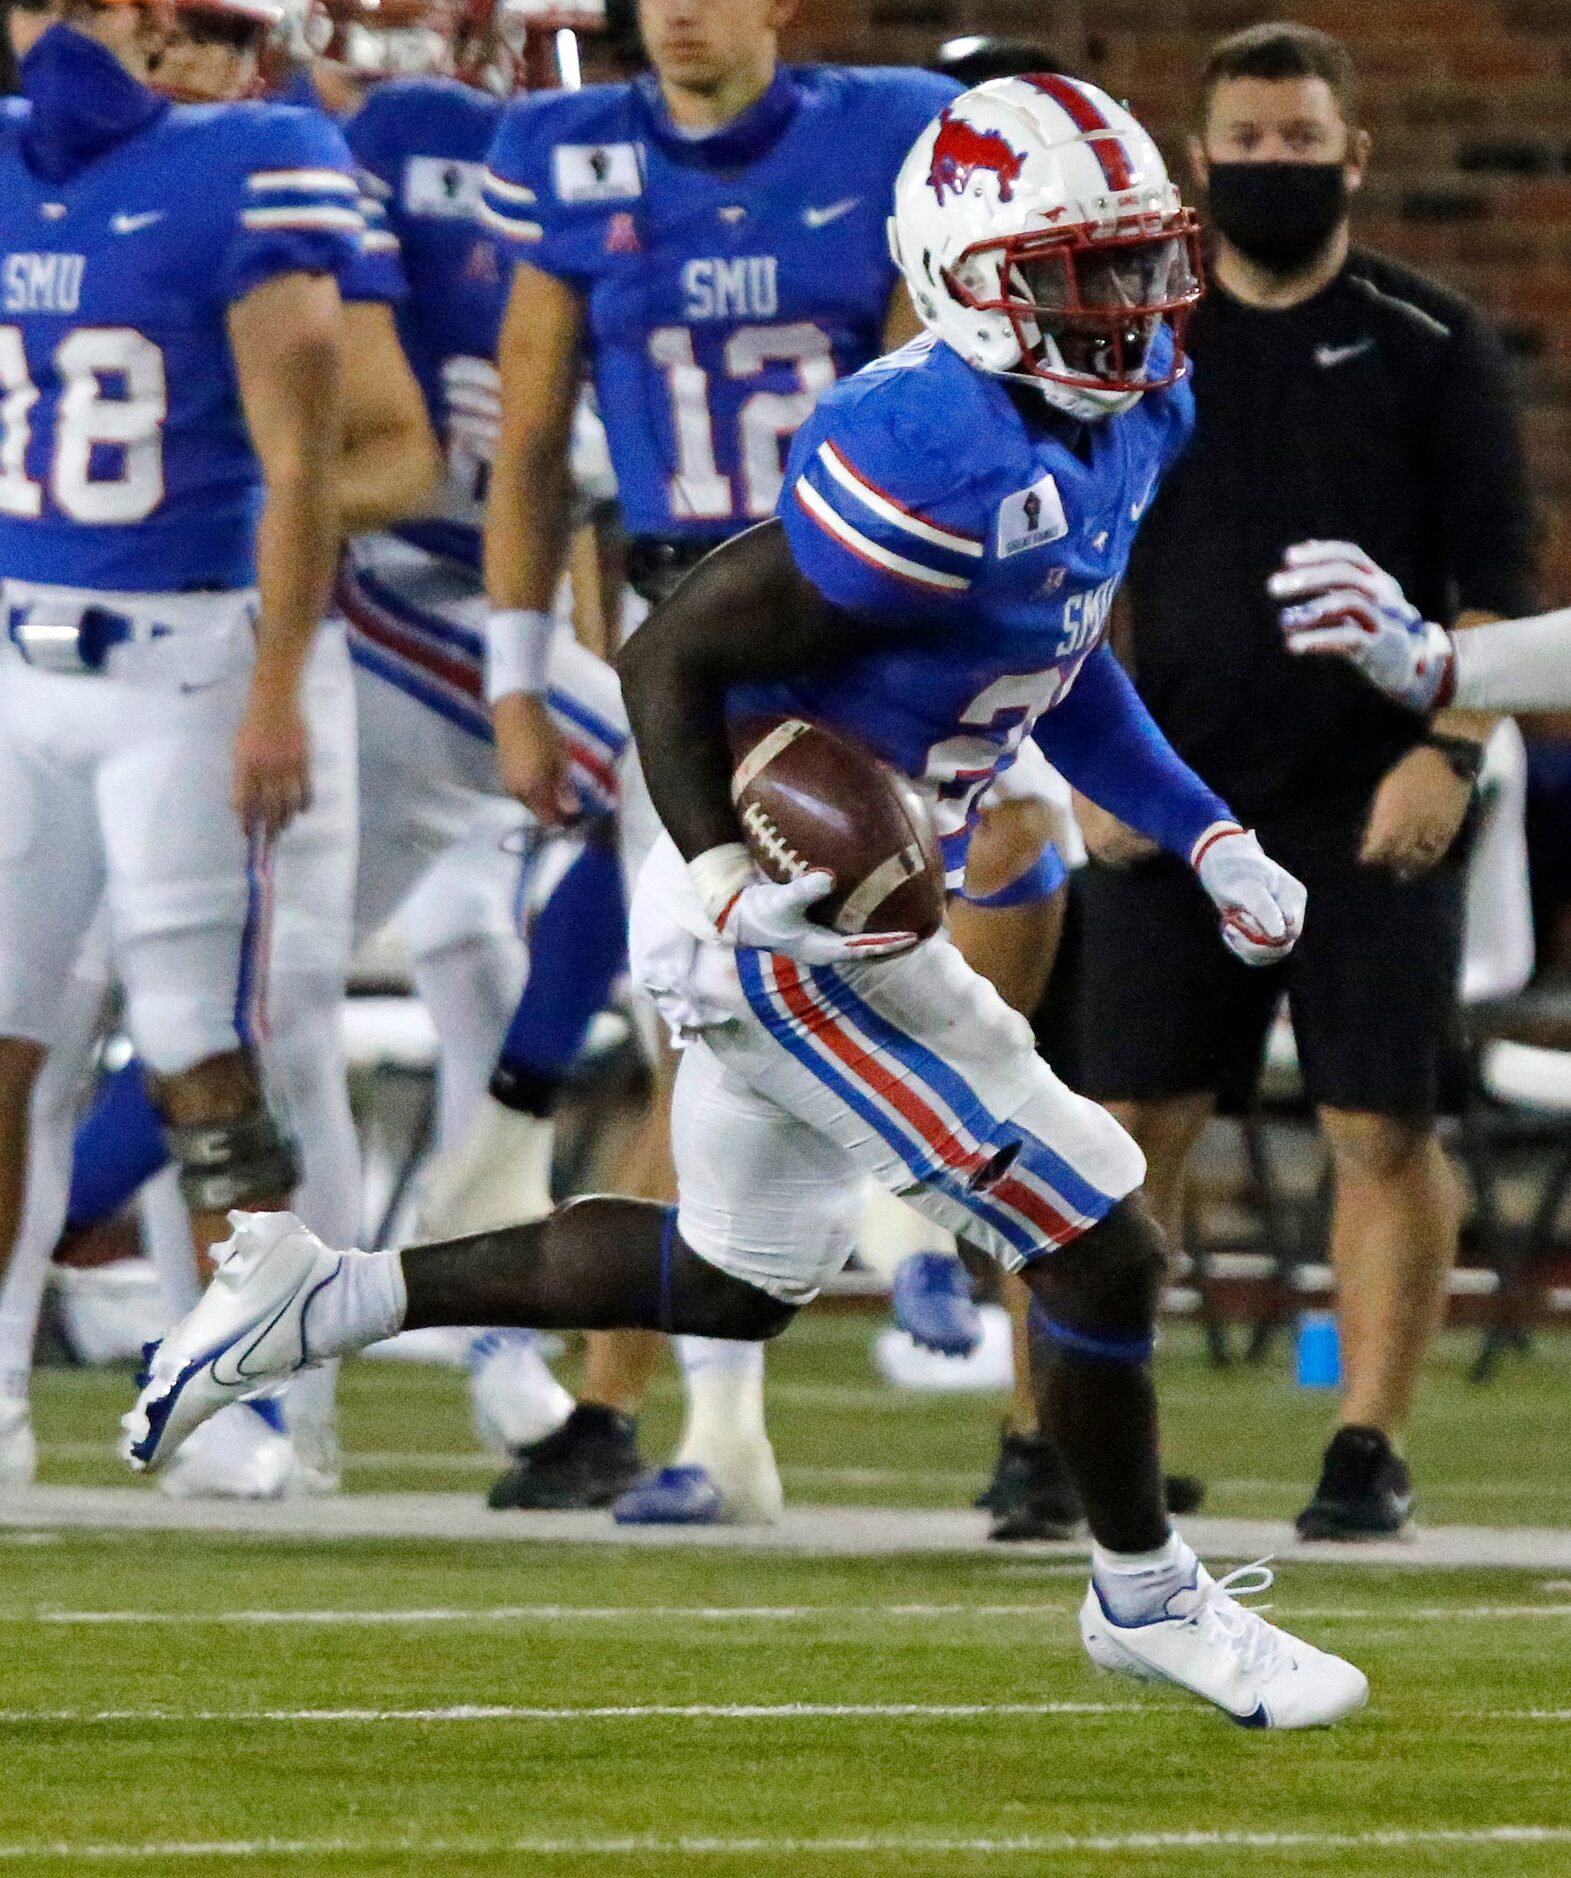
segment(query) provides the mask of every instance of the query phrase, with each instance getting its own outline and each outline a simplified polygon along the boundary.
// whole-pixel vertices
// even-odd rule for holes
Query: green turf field
[[[0,1622],[7,1640],[0,1871],[298,1874],[619,1874],[1106,1872],[1124,1878],[1227,1878],[1234,1873],[1559,1875],[1571,1870],[1571,1582],[1543,1574],[1291,1566],[1273,1594],[1278,1617],[1366,1666],[1375,1688],[1371,1710],[1341,1730],[1310,1736],[1248,1735],[1194,1704],[1092,1676],[1073,1628],[1081,1571],[1037,1556],[840,1559],[493,1545],[0,1532]],[[772,1420],[793,1499],[915,1505],[962,1502],[987,1459],[999,1403],[898,1399],[878,1387],[866,1358],[867,1319],[827,1318],[801,1325],[774,1355]],[[1482,1397],[1462,1381],[1462,1343],[1437,1367],[1414,1457],[1428,1518],[1567,1524],[1564,1448],[1571,1352],[1552,1342]],[[1182,1332],[1163,1357],[1174,1459],[1212,1477],[1216,1511],[1282,1514],[1298,1502],[1328,1411],[1271,1372],[1211,1376]],[[369,1457],[350,1487],[478,1488],[456,1376],[360,1365],[346,1374],[346,1432]],[[47,1480],[113,1481],[101,1455],[126,1379],[57,1371],[41,1379],[36,1406]],[[673,1413],[669,1389],[650,1421],[651,1448]]]

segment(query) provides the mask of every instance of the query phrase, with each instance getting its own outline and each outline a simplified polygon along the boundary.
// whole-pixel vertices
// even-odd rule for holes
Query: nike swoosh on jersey
[[[110,218],[110,227],[112,232],[118,235],[132,234],[165,218],[166,211],[158,210],[132,214],[116,213]]]
[[[822,207],[810,205],[803,210],[803,222],[810,228],[818,228],[844,217],[861,202],[861,196],[842,199]]]
[[[1367,353],[1375,346],[1376,342],[1372,336],[1358,341],[1341,345],[1322,343],[1316,347],[1313,355],[1316,364],[1323,368],[1331,368]]]

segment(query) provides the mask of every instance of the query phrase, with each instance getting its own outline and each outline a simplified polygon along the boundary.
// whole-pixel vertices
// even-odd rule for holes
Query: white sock
[[[762,1343],[680,1336],[674,1340],[683,1371],[687,1393],[686,1424],[676,1459],[678,1464],[703,1464],[707,1456],[753,1442],[766,1440],[763,1397],[764,1347]]]
[[[402,1326],[408,1303],[399,1252],[391,1251],[372,1253],[344,1251],[338,1274],[314,1296],[306,1316],[305,1328],[307,1352],[316,1360],[343,1355],[394,1335]]]
[[[1163,1546],[1151,1552],[1131,1554],[1111,1552],[1092,1542],[1093,1578],[1107,1608],[1116,1622],[1131,1625],[1160,1615],[1173,1595],[1193,1584],[1198,1561],[1193,1551],[1175,1530]]]

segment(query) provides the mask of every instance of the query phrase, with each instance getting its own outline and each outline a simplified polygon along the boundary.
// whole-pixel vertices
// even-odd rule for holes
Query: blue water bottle
[[[1299,1387],[1314,1389],[1333,1389],[1340,1386],[1342,1378],[1338,1328],[1334,1313],[1327,1311],[1305,1311],[1298,1318],[1296,1345],[1296,1380]]]

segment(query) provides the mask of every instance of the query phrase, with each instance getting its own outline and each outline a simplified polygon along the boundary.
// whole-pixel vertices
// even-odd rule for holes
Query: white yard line
[[[709,1624],[810,1621],[819,1619],[1050,1618],[1057,1620],[1072,1614],[1075,1606],[1038,1603],[1012,1604],[920,1603],[914,1604],[850,1605],[840,1604],[746,1607],[625,1606],[579,1607],[561,1605],[421,1608],[377,1610],[237,1610],[212,1612],[104,1610],[0,1613],[0,1623],[35,1623],[66,1626],[115,1625],[159,1625],[183,1627],[192,1625],[357,1627],[361,1626],[586,1622],[599,1623],[666,1621]]]
[[[1217,1830],[991,1836],[883,1834],[829,1837],[586,1836],[434,1839],[425,1835],[405,1835],[137,1843],[0,1842],[0,1860],[91,1863],[390,1856],[406,1853],[424,1861],[436,1857],[660,1857],[818,1856],[837,1857],[1006,1856],[1068,1858],[1153,1851],[1395,1850],[1430,1847],[1533,1847],[1571,1844],[1571,1828],[1502,1825],[1478,1828],[1401,1828],[1346,1832]]]
[[[386,1724],[454,1722],[492,1722],[563,1723],[661,1720],[789,1721],[828,1719],[884,1719],[939,1720],[995,1717],[1096,1716],[1146,1713],[1141,1703],[1071,1702],[923,1704],[918,1703],[613,1705],[569,1707],[469,1704],[422,1708],[359,1708],[178,1710],[156,1707],[93,1710],[82,1708],[0,1710],[0,1725],[118,1723],[157,1724]]]
[[[817,1620],[1062,1620],[1074,1614],[1074,1605],[1045,1603],[974,1604],[960,1602],[856,1605],[839,1604],[736,1607],[636,1606],[582,1607],[561,1605],[368,1609],[241,1609],[220,1611],[60,1610],[0,1613],[0,1624],[61,1626],[274,1627],[398,1627],[575,1623],[606,1624],[656,1622],[709,1625],[811,1622]],[[1279,1604],[1275,1612],[1288,1626],[1301,1621],[1349,1621],[1380,1624],[1513,1621],[1520,1619],[1571,1619],[1571,1604],[1389,1608]]]

